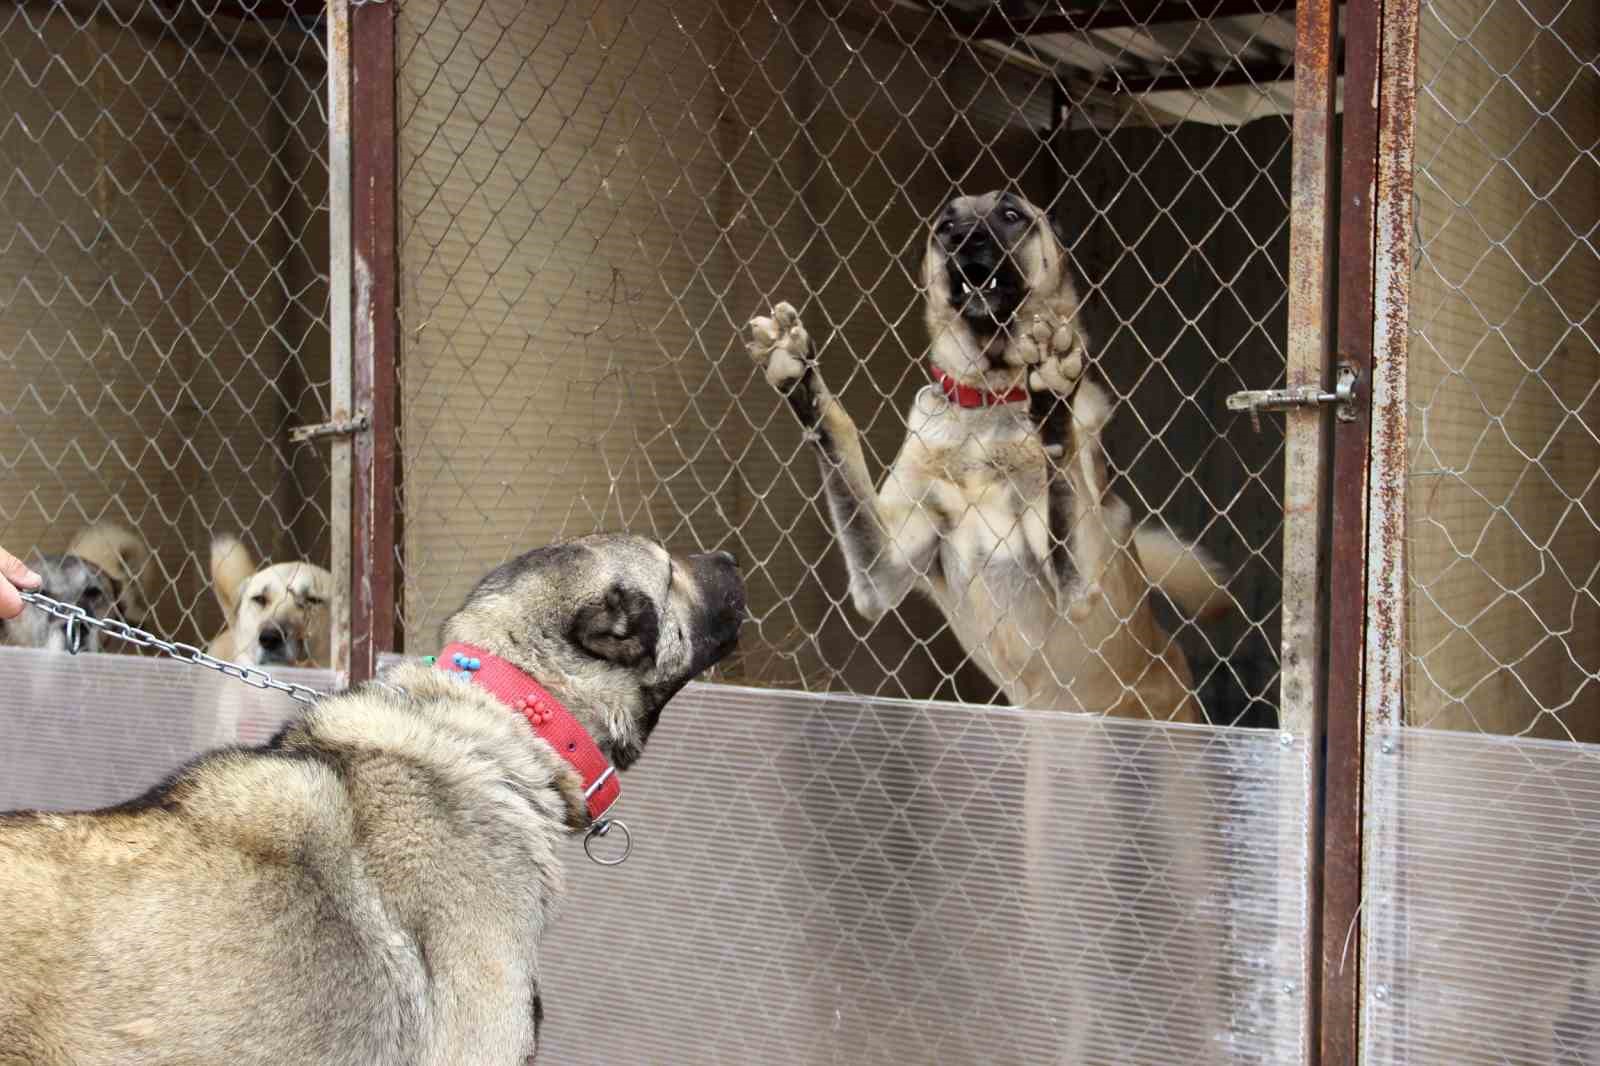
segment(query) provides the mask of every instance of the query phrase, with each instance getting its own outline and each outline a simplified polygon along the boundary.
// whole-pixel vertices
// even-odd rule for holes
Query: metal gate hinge
[[[1343,362],[1338,365],[1334,392],[1325,392],[1317,385],[1305,385],[1281,389],[1249,390],[1232,393],[1225,399],[1227,409],[1235,411],[1249,411],[1254,427],[1259,431],[1259,415],[1261,411],[1274,411],[1306,406],[1334,405],[1337,419],[1341,421],[1354,421],[1356,417],[1355,400],[1358,371],[1352,364]]]
[[[329,436],[351,436],[369,429],[371,421],[369,412],[359,410],[353,418],[294,427],[290,432],[290,440],[294,443],[303,443]]]

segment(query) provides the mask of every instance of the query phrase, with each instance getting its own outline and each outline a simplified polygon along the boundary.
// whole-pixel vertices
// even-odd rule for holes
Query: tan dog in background
[[[952,199],[929,232],[922,266],[932,363],[940,383],[921,390],[906,415],[907,439],[880,487],[874,488],[854,423],[822,382],[810,338],[793,306],[780,302],[770,316],[752,319],[751,353],[816,442],[831,519],[850,571],[850,589],[858,612],[875,620],[916,589],[930,595],[969,654],[1017,706],[1086,711],[1178,721],[1202,721],[1186,658],[1153,616],[1148,594],[1153,586],[1196,615],[1225,605],[1219,571],[1200,549],[1155,526],[1135,527],[1127,504],[1110,492],[1101,435],[1113,412],[1110,396],[1085,370],[1089,344],[1078,322],[1079,300],[1062,243],[1042,210],[1012,192]]]
[[[98,522],[84,529],[74,538],[66,554],[76,556],[99,568],[111,581],[112,602],[116,613],[121,619],[135,626],[144,626],[148,620],[153,604],[151,589],[155,576],[151,550],[142,538],[125,528],[110,522]]]
[[[210,655],[246,666],[288,665],[327,668],[331,666],[331,622],[329,606],[334,588],[331,572],[308,562],[285,562],[259,568],[250,552],[235,536],[223,535],[212,540],[210,562],[213,590],[228,622],[226,629],[207,646]]]

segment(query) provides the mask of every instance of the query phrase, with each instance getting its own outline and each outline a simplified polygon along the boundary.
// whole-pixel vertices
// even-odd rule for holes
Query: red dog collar
[[[940,385],[948,399],[962,408],[975,408],[1029,401],[1029,392],[1019,385],[1003,393],[999,393],[963,384],[957,381],[939,367],[932,367],[932,373],[935,381]]]
[[[479,648],[463,643],[451,643],[437,656],[436,667],[473,682],[487,690],[512,709],[522,714],[536,733],[553,747],[581,775],[590,819],[598,820],[618,798],[620,787],[616,770],[581,724],[560,702],[535,680],[516,666]]]

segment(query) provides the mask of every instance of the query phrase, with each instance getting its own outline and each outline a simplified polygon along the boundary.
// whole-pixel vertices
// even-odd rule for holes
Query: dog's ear
[[[653,600],[641,591],[615,584],[600,601],[579,608],[574,617],[571,633],[572,641],[589,654],[625,666],[632,666],[655,656],[659,634],[659,613]]]
[[[1050,230],[1060,248],[1066,253],[1071,247],[1065,221],[1059,210],[1053,208],[1046,211],[1046,216]]]
[[[244,585],[257,569],[255,562],[248,549],[235,536],[224,534],[214,538],[211,545],[210,569],[213,583],[213,590],[226,617],[230,619],[234,618]]]

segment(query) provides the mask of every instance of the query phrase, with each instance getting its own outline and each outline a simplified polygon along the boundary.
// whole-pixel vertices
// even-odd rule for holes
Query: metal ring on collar
[[[616,819],[602,819],[591,826],[585,836],[583,845],[587,856],[595,863],[604,866],[617,866],[625,862],[631,853],[631,834],[625,823]],[[597,855],[592,848],[592,841],[597,838],[607,836],[613,827],[620,830],[624,839],[622,852],[614,858],[607,858]]]
[[[66,622],[65,634],[66,650],[73,655],[77,655],[81,649],[83,634],[80,624],[80,616],[74,614],[67,617]]]

